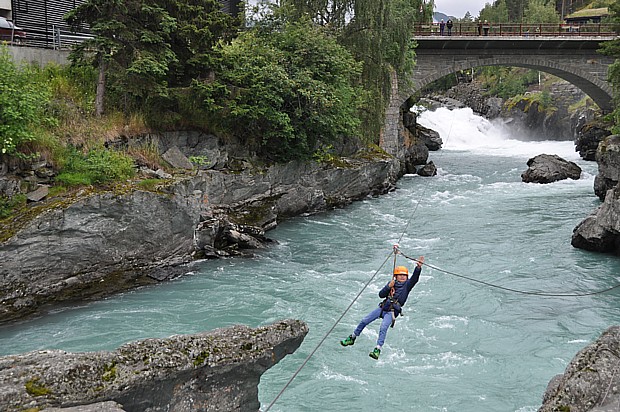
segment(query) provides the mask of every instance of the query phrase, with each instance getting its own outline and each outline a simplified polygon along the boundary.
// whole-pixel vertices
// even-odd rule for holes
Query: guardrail
[[[9,42],[16,45],[52,49],[58,50],[69,49],[71,46],[93,38],[92,34],[85,32],[74,32],[67,29],[66,26],[56,25],[37,25],[24,23],[22,30],[26,32],[25,38],[20,39],[20,42],[13,41]]]
[[[464,23],[458,22],[453,24],[453,26],[450,31],[445,25],[442,33],[440,23],[417,23],[414,29],[414,36],[418,37],[429,36],[516,36],[528,37],[543,36],[563,37],[598,36],[603,37],[618,36],[616,25],[604,23],[571,24],[567,23],[555,24],[536,24],[514,23],[486,23],[470,22]]]

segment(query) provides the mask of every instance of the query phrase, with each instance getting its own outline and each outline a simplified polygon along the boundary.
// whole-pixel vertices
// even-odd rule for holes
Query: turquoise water
[[[620,258],[576,250],[569,244],[573,228],[600,203],[591,190],[597,164],[580,161],[570,142],[525,142],[509,139],[509,133],[464,109],[451,112],[444,109],[422,115],[420,122],[440,132],[446,149],[430,154],[440,173],[434,179],[405,175],[398,183],[397,190],[379,198],[369,198],[343,209],[285,221],[268,235],[279,242],[252,258],[199,262],[187,276],[159,286],[140,289],[81,307],[65,308],[35,320],[0,329],[0,355],[57,347],[69,351],[111,350],[130,340],[198,332],[239,323],[257,327],[286,317],[306,320],[311,330],[301,347],[267,372],[261,381],[259,395],[264,410],[274,400],[311,352],[317,350],[270,410],[275,411],[375,411],[385,407],[411,411],[537,411],[548,381],[563,370],[574,355],[609,326],[620,322],[620,291],[580,298],[534,296],[506,292],[446,274],[443,270],[519,290],[550,292],[592,292],[620,283]],[[377,291],[388,281],[392,260],[381,267],[396,241],[407,256],[425,256],[426,262],[442,270],[426,267],[394,328],[389,330],[386,344],[378,362],[367,357],[376,340],[378,324],[371,324],[352,347],[343,348],[337,342],[349,334],[360,319],[378,303]],[[525,184],[519,180],[529,158],[539,153],[556,153],[583,166],[582,179],[545,185]],[[335,323],[334,332],[316,348]],[[401,257],[397,264],[414,265]]]

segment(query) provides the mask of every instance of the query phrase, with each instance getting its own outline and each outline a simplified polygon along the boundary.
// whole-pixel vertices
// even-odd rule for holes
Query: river
[[[548,297],[515,293],[467,280],[463,276],[517,290],[550,293],[586,293],[604,289],[619,283],[620,258],[575,249],[569,244],[573,228],[600,203],[592,191],[597,164],[580,160],[572,142],[536,141],[535,136],[517,136],[465,109],[449,110],[444,108],[422,114],[418,122],[440,132],[445,147],[429,156],[439,169],[437,177],[404,176],[395,191],[380,197],[366,199],[343,209],[287,220],[267,235],[278,242],[253,257],[200,262],[185,276],[168,283],[132,291],[97,302],[59,309],[39,318],[0,329],[0,355],[55,348],[73,351],[111,350],[130,340],[199,332],[241,323],[254,327],[288,317],[307,321],[310,331],[300,348],[264,374],[258,391],[263,410],[280,394],[270,411],[375,411],[385,408],[413,411],[537,411],[548,381],[563,370],[577,352],[600,335],[608,326],[620,323],[620,292],[583,297]],[[407,257],[425,256],[427,264],[394,328],[389,330],[386,344],[378,362],[368,357],[377,337],[378,324],[371,324],[351,347],[342,347],[338,341],[350,334],[358,321],[380,301],[376,293],[390,278],[391,258],[382,266],[396,242]],[[541,153],[556,154],[581,165],[582,178],[543,185],[522,183],[520,176],[529,158]],[[400,256],[397,263],[413,268],[414,263]],[[306,359],[296,378],[283,390]]]

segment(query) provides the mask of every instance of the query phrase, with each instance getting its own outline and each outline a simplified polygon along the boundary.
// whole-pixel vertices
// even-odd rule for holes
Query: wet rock
[[[575,148],[576,150],[584,160],[589,160],[593,161],[596,160],[596,154],[599,143],[608,136],[610,135],[609,126],[598,121],[592,121],[584,124],[580,127],[578,126],[577,136],[575,140]],[[578,121],[581,122],[581,117]]]
[[[620,256],[620,187],[617,186],[607,192],[604,203],[585,219],[574,229],[571,241],[572,246],[578,248],[597,252],[612,253]]]
[[[583,349],[571,360],[564,373],[553,378],[549,384],[543,397],[543,403],[538,412],[555,412],[560,411],[583,412],[587,411],[598,412],[608,412],[617,411],[620,403],[620,375],[619,371],[620,359],[620,326],[611,326],[597,340]]]
[[[579,180],[581,173],[581,168],[573,162],[567,161],[556,155],[542,154],[528,160],[527,165],[529,167],[521,176],[523,182],[532,183],[550,183],[569,178],[575,180]]]
[[[210,411],[214,412],[245,411],[257,411],[260,406],[258,398],[258,384],[263,373],[299,347],[308,332],[307,324],[297,320],[284,320],[271,325],[254,328],[238,326],[190,335],[177,335],[163,339],[150,339],[128,343],[113,351],[74,353],[57,350],[45,350],[0,357],[0,410],[37,410],[53,407],[75,407],[81,405],[91,405],[92,409],[85,406],[78,407],[80,412],[90,411],[102,405],[117,408],[114,404],[100,402],[111,401],[123,406],[125,411],[177,412]]]
[[[434,176],[437,174],[437,169],[433,162],[431,161],[425,165],[418,170],[417,173],[421,176],[429,177]]]
[[[0,245],[0,323],[21,319],[54,305],[62,305],[68,301],[80,301],[100,298],[125,290],[174,278],[192,270],[187,266],[193,258],[224,256],[249,253],[267,241],[263,232],[276,226],[278,221],[286,218],[343,206],[365,197],[383,194],[393,189],[400,172],[401,163],[398,159],[376,155],[370,159],[344,159],[340,168],[312,162],[292,162],[234,173],[211,170],[200,170],[190,176],[178,176],[155,191],[133,189],[125,191],[88,191],[38,209],[18,226],[1,227],[2,232],[11,234]],[[210,218],[226,216],[231,224],[228,229]]]

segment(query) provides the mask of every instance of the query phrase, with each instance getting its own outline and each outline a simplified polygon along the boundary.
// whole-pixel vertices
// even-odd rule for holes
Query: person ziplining
[[[377,307],[362,319],[351,335],[340,341],[342,346],[349,346],[354,345],[356,339],[367,325],[380,318],[382,319],[376,346],[368,355],[376,361],[379,357],[387,335],[388,328],[394,326],[396,318],[402,313],[402,308],[406,302],[409,294],[420,278],[421,270],[424,260],[424,256],[420,256],[416,266],[411,277],[408,277],[409,274],[406,266],[396,266],[393,271],[393,278],[379,291],[379,297],[384,299]],[[398,250],[395,245],[394,252],[396,257]]]

